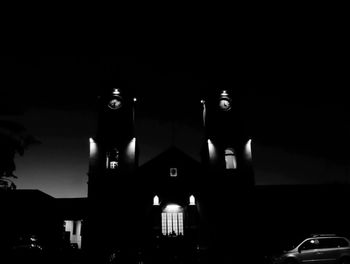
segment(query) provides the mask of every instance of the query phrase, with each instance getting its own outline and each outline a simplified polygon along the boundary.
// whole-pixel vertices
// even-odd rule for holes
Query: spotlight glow
[[[126,152],[127,157],[130,162],[133,162],[135,160],[136,144],[136,138],[134,137],[130,142],[127,147]]]
[[[90,157],[92,157],[96,154],[97,150],[97,145],[93,138],[91,138],[89,139],[90,145]]]
[[[209,138],[208,141],[208,148],[210,161],[212,162],[216,160],[216,155],[217,157],[215,147],[211,140]]]
[[[164,211],[169,212],[177,212],[181,211],[181,206],[174,204],[171,204],[167,205],[165,209],[164,210]]]
[[[245,156],[247,160],[251,160],[252,158],[251,143],[251,139],[249,139],[246,144],[245,147]]]

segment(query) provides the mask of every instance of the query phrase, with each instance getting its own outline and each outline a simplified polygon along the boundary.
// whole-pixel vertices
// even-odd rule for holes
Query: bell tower
[[[202,100],[203,108],[203,119],[205,126],[205,134],[206,141],[203,148],[202,157],[203,162],[210,170],[220,174],[219,182],[225,186],[229,183],[230,188],[235,187],[251,189],[254,185],[254,176],[252,164],[252,155],[251,148],[252,140],[246,130],[242,121],[241,111],[238,100],[234,97],[232,91],[228,89],[222,89],[210,94],[207,99]]]
[[[214,253],[213,261],[216,255],[222,256],[221,263],[225,263],[230,260],[231,256],[229,254],[232,248],[236,248],[238,252],[244,252],[243,246],[252,229],[249,223],[252,221],[252,204],[254,185],[254,176],[251,147],[252,141],[244,126],[239,101],[235,96],[232,90],[228,89],[218,89],[202,100],[203,112],[203,121],[205,129],[205,142],[203,142],[202,155],[202,161],[207,173],[203,176],[204,186],[203,192],[206,200],[206,214],[209,224],[211,247]]]
[[[90,139],[90,157],[88,177],[88,192],[89,210],[87,222],[87,246],[88,250],[93,249],[97,254],[104,255],[115,246],[122,243],[127,244],[133,229],[132,225],[133,213],[132,207],[133,201],[136,197],[134,173],[138,165],[138,151],[134,128],[135,108],[136,100],[121,87],[114,87],[107,90],[98,97],[98,115],[97,130],[95,136]]]

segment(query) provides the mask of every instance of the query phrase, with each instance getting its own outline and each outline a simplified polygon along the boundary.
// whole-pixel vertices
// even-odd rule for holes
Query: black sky
[[[184,148],[189,145],[182,138],[198,139],[187,152],[195,157],[201,138],[201,120],[200,99],[210,96],[213,91],[223,88],[231,88],[240,105],[247,129],[255,140],[257,153],[261,157],[256,162],[261,171],[258,182],[264,184],[283,182],[290,183],[309,182],[301,179],[309,178],[311,182],[331,181],[326,171],[342,170],[341,182],[347,180],[349,136],[349,106],[346,93],[348,85],[343,58],[336,50],[324,52],[324,45],[300,43],[291,39],[288,48],[279,42],[265,49],[252,50],[230,55],[209,56],[205,54],[195,55],[146,57],[132,56],[1,56],[1,70],[0,109],[3,117],[19,120],[44,143],[40,146],[35,146],[18,161],[18,170],[32,184],[23,184],[22,187],[44,188],[56,196],[84,196],[87,167],[87,138],[95,133],[96,97],[109,85],[127,87],[138,99],[138,128],[144,151],[141,160],[146,162],[172,141]],[[44,150],[61,165],[53,165],[64,169],[51,180],[52,185],[67,181],[61,187],[84,185],[79,192],[74,189],[63,191],[50,186],[50,165],[44,170],[37,169],[31,174],[25,170],[42,159],[39,149]],[[289,161],[309,157],[312,161],[307,165],[301,165],[297,172],[291,173]],[[313,174],[309,164],[325,164],[329,167],[321,169],[322,181]],[[76,154],[77,161],[63,165],[68,152]],[[288,160],[287,164],[266,157],[278,157],[282,151]],[[279,175],[284,166],[289,171],[284,178]],[[158,144],[151,138],[152,133],[158,133]],[[45,188],[39,184],[46,176]],[[59,141],[63,148],[55,149]],[[175,139],[170,135],[175,128]],[[302,174],[304,178],[298,178],[297,174]],[[288,181],[288,177],[297,177]]]

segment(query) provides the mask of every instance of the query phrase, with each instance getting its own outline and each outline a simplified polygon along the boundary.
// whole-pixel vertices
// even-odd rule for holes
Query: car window
[[[310,239],[306,241],[300,245],[299,249],[302,250],[310,250],[319,248],[319,243],[320,243],[318,239]]]
[[[336,246],[339,247],[348,247],[349,245],[349,243],[343,238],[336,238]]]
[[[342,238],[324,238],[319,240],[320,242],[320,248],[335,248],[344,247],[348,246],[348,244],[346,240]]]

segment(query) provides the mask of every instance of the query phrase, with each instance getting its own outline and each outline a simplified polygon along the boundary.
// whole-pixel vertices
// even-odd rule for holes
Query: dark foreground
[[[8,252],[4,255],[5,257],[1,263],[6,264],[23,264],[27,263],[46,264],[116,264],[120,263],[131,264],[196,264],[223,263],[242,263],[243,259],[236,258],[233,256],[225,257],[221,256],[217,256],[217,260],[215,260],[215,256],[210,256],[205,252],[197,252],[197,254],[175,254],[174,252],[165,254],[151,255],[146,256],[146,255],[137,254],[127,257],[115,252],[99,260],[94,259],[89,255],[81,250],[75,250],[64,252],[50,252],[22,250],[24,251]],[[249,259],[251,263],[262,263],[260,264],[268,263],[263,256],[256,256],[250,255]]]

